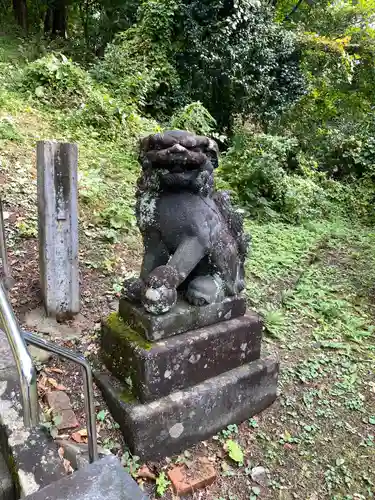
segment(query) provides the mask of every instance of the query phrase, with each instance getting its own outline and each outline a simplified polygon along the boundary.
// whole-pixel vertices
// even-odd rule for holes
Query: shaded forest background
[[[10,92],[15,89],[40,105],[63,112],[62,124],[73,139],[94,138],[128,151],[131,158],[136,138],[147,132],[173,126],[212,135],[219,141],[223,153],[219,184],[233,191],[246,212],[253,217],[277,219],[297,223],[316,218],[348,217],[370,222],[373,215],[375,163],[374,112],[375,72],[374,1],[275,0],[271,2],[255,0],[84,0],[14,0],[10,2],[1,0],[2,26],[17,24],[22,59],[10,68],[13,78],[4,83]],[[136,168],[129,158],[128,170]]]

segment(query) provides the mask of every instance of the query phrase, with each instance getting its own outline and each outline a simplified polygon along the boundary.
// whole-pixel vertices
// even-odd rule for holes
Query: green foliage
[[[173,129],[187,130],[199,135],[211,135],[215,129],[216,125],[216,121],[200,102],[194,102],[187,105],[171,117],[170,126]]]
[[[374,11],[373,0],[364,0],[357,3],[346,1],[334,4],[318,2],[312,7],[304,4],[293,16],[294,22],[297,23],[301,48],[301,64],[310,91],[297,104],[284,115],[273,131],[283,128],[294,135],[305,152],[314,157],[320,170],[327,172],[329,176],[347,181],[362,177],[373,177],[374,160],[372,139],[374,119],[373,103],[375,98],[374,86],[370,84],[374,76],[375,32],[372,22]],[[281,3],[277,13],[286,12]]]
[[[267,122],[275,118],[303,93],[304,83],[298,65],[296,37],[272,20],[272,12],[262,4],[248,0],[237,1],[230,9],[223,0],[209,2],[178,0],[148,0],[143,2],[139,10],[137,23],[116,37],[115,41],[107,47],[104,59],[95,66],[94,73],[99,80],[104,82],[126,101],[136,102],[145,111],[161,117],[171,115],[175,108],[199,100],[216,119],[220,129],[231,128],[234,118],[237,114],[252,115],[261,122]]]
[[[164,471],[162,471],[158,476],[156,479],[156,492],[158,496],[163,496],[166,492],[168,489],[170,484],[171,484],[169,480],[167,479]]]
[[[174,16],[178,5],[175,0],[162,1],[158,0],[150,0],[143,2],[138,14],[138,20],[136,24],[124,32],[118,35],[113,43],[108,46],[103,60],[98,63],[93,71],[97,79],[105,83],[112,89],[116,96],[121,96],[121,101],[135,103],[146,111],[158,112],[162,115],[169,114],[171,109],[169,101],[179,87],[179,79],[173,63],[174,56],[171,41],[173,37]]]
[[[221,176],[236,193],[240,202],[254,215],[264,218],[275,218],[280,217],[289,222],[296,223],[323,218],[327,219],[348,214],[360,217],[371,217],[374,192],[371,186],[371,179],[373,175],[372,151],[373,141],[369,138],[366,144],[366,149],[346,151],[347,161],[354,165],[357,161],[357,170],[362,169],[363,179],[351,185],[346,185],[329,178],[333,173],[333,168],[327,169],[327,174],[318,168],[319,162],[302,152],[298,140],[293,137],[286,137],[256,132],[252,129],[239,129],[233,138],[232,144],[222,160]],[[337,159],[333,150],[324,154],[326,159],[332,158],[331,166]],[[340,143],[341,150],[345,150],[345,143]],[[350,172],[355,173],[353,165]]]
[[[275,118],[304,92],[304,80],[300,72],[297,41],[295,35],[273,21],[273,12],[266,4],[253,0],[239,0],[230,4],[222,0],[208,1],[180,1],[180,22],[184,27],[180,34],[180,49],[177,59],[179,74],[186,93],[192,99],[200,100],[218,122],[220,129],[227,128],[231,129],[236,115],[251,116],[260,123],[267,123]]]
[[[139,456],[133,455],[127,450],[125,450],[121,458],[121,463],[126,471],[130,474],[131,474],[133,478],[137,479],[137,472],[140,466],[139,462],[140,458]]]
[[[4,118],[0,119],[0,141],[3,140],[19,141],[22,140],[22,137],[17,130],[14,124],[10,119]]]
[[[84,104],[88,96],[88,92],[92,85],[91,81],[85,71],[66,57],[64,54],[51,53],[29,64],[24,71],[22,81],[22,87],[30,92],[44,103],[54,100],[58,106],[66,107],[79,106]]]
[[[225,448],[230,458],[239,465],[243,465],[244,457],[242,449],[239,444],[235,441],[231,440],[227,440],[225,444]]]

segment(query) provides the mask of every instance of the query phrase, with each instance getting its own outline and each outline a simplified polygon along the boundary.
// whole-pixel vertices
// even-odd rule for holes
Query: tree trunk
[[[13,9],[15,18],[18,24],[23,30],[27,31],[28,26],[27,11],[27,5],[26,0],[13,0]]]
[[[61,37],[66,38],[67,34],[67,15],[66,0],[57,0],[53,9],[52,31],[52,35]]]
[[[53,10],[51,7],[48,7],[48,8],[45,15],[44,24],[44,32],[45,34],[49,34],[51,32],[52,28]]]

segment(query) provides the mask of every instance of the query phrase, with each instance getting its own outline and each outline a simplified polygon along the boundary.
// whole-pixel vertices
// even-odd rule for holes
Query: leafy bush
[[[64,55],[57,53],[51,53],[43,57],[34,61],[26,66],[22,76],[22,87],[31,92],[33,96],[45,103],[54,102],[56,106],[72,108],[84,104],[88,96],[93,84],[88,74]]]
[[[234,3],[221,0],[180,0],[179,22],[184,27],[178,31],[180,38],[176,43],[178,71],[184,91],[191,99],[201,101],[218,122],[220,130],[227,128],[231,130],[236,115],[250,116],[262,123],[267,123],[273,120],[305,91],[304,79],[299,68],[299,55],[296,35],[284,29],[281,25],[274,22],[272,9],[257,0],[238,0]]]
[[[4,140],[19,141],[23,138],[22,137],[17,130],[11,120],[6,118],[2,118],[1,120],[0,118],[0,140]]]
[[[230,129],[237,114],[246,115],[251,114],[262,122],[271,121],[304,92],[304,80],[299,69],[297,42],[295,35],[274,22],[272,10],[255,0],[237,0],[231,7],[225,0],[193,0],[145,0],[139,9],[137,24],[117,36],[114,42],[108,46],[104,59],[97,64],[93,71],[96,77],[114,90],[115,95],[128,102],[136,102],[144,111],[162,118],[170,116],[176,109],[193,101],[200,101],[217,121],[220,130]]]
[[[170,123],[170,127],[173,129],[177,129],[186,130],[201,135],[211,135],[216,127],[216,121],[207,110],[200,102],[194,102],[187,105],[172,116]]]
[[[272,201],[274,208],[281,207],[287,187],[287,175],[288,161],[297,145],[295,140],[247,130],[240,130],[233,138],[233,144],[224,156],[221,170],[223,177],[236,191],[242,203],[249,207],[260,206],[268,204],[267,200]]]
[[[169,115],[172,109],[170,105],[179,89],[179,79],[174,64],[174,54],[172,48],[174,14],[177,8],[177,2],[173,0],[148,0],[143,3],[138,15],[138,23],[117,36],[113,43],[108,46],[103,60],[99,62],[93,70],[93,73],[98,80],[107,84],[124,103],[135,103],[142,109],[163,115]]]
[[[247,130],[239,130],[234,138],[233,145],[224,156],[221,168],[221,174],[224,180],[234,189],[240,203],[244,205],[250,213],[259,217],[273,218],[278,217],[293,223],[298,223],[312,219],[335,217],[339,212],[343,214],[345,194],[340,183],[327,179],[325,174],[316,170],[317,163],[304,156],[298,149],[298,142],[295,138],[270,135]]]
[[[364,177],[375,178],[375,138],[369,133],[346,134],[341,129],[331,128],[326,131],[321,141],[320,150],[316,153],[320,156],[321,168],[331,176],[338,179],[352,179]]]

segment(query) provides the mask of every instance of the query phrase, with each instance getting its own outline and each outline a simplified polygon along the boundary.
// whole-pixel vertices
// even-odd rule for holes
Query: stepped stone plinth
[[[101,359],[106,367],[95,373],[97,382],[132,452],[145,460],[178,453],[190,445],[210,437],[228,425],[241,422],[265,409],[276,399],[279,364],[277,356],[261,353],[262,324],[257,314],[246,310],[246,303],[241,294],[245,287],[245,263],[250,237],[244,232],[242,217],[231,204],[228,195],[214,190],[213,172],[218,164],[218,148],[213,140],[181,131],[170,131],[145,138],[141,143],[140,158],[142,170],[138,183],[136,211],[138,225],[142,234],[145,250],[140,277],[125,281],[118,312],[103,320],[101,338]]]

